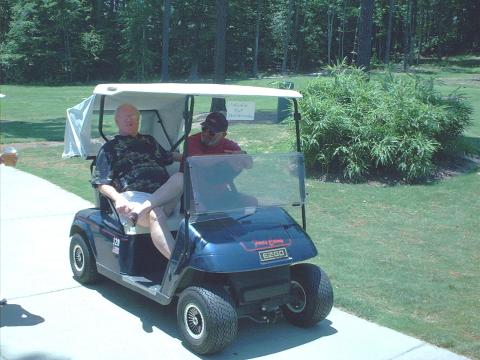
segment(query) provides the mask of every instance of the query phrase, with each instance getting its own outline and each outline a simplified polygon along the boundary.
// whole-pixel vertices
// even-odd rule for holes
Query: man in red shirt
[[[212,165],[210,169],[206,167],[202,172],[202,180],[199,186],[205,190],[208,184],[209,194],[209,202],[205,196],[208,194],[203,194],[202,199],[211,204],[207,207],[212,208],[213,203],[217,203],[215,207],[221,207],[220,199],[226,200],[246,206],[257,206],[257,201],[252,197],[232,191],[233,179],[244,169],[248,169],[252,167],[252,158],[244,156],[226,160],[219,158],[218,165],[213,161],[209,161],[208,165]],[[201,124],[201,132],[190,136],[188,139],[188,156],[216,155],[229,154],[246,154],[237,143],[226,138],[228,126],[228,122],[223,114],[219,112],[211,112]],[[181,171],[183,171],[184,162],[182,158]]]
[[[241,150],[240,146],[235,142],[226,138],[228,126],[228,122],[223,114],[219,112],[211,112],[201,124],[201,132],[188,137],[188,156],[214,155],[227,154],[246,154],[246,152]],[[240,170],[244,168],[250,168],[252,164],[250,159],[244,159],[244,163],[238,164]],[[184,163],[184,159],[182,159],[180,170],[183,171]]]
[[[227,153],[231,154],[240,153],[244,153],[237,143],[226,138],[228,126],[228,122],[223,114],[219,112],[212,112],[206,117],[205,121],[200,124],[202,129],[202,131],[189,137],[188,142],[188,150],[189,156],[223,154]]]

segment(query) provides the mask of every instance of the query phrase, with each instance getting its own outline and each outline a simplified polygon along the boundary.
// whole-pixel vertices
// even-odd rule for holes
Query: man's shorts
[[[128,201],[135,206],[141,204],[150,198],[151,194],[149,193],[137,191],[127,191],[120,194],[123,197]],[[125,216],[123,215],[119,215],[122,225],[125,225],[129,223]]]

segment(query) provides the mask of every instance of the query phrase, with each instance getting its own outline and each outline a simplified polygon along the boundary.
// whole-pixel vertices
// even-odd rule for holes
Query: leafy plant
[[[382,74],[378,80],[370,79],[368,74],[357,68],[340,64],[329,69],[331,76],[326,78],[318,78],[309,83],[303,93],[303,98],[299,103],[303,118],[301,143],[305,152],[307,166],[319,167],[328,172],[332,169],[341,169],[345,177],[355,181],[364,179],[370,172],[374,171],[398,173],[408,181],[417,181],[430,175],[435,169],[433,158],[446,149],[463,131],[470,122],[471,109],[457,93],[444,98],[434,90],[433,79],[424,79],[417,76],[394,76],[390,73]]]

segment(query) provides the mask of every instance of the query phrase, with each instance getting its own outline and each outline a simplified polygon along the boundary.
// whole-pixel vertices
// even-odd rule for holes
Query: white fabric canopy
[[[292,90],[288,90],[272,88],[235,85],[213,84],[199,84],[177,83],[151,83],[149,84],[99,84],[94,90],[94,94],[109,95],[116,95],[122,93],[149,93],[179,95],[197,95],[217,97],[238,96],[262,96],[272,97],[301,98],[302,96],[299,92]]]
[[[65,128],[64,143],[64,151],[62,155],[63,158],[68,158],[76,156],[86,157],[90,154],[91,140],[91,121],[93,110],[93,103],[95,98],[95,94],[73,107],[67,109],[67,119]]]
[[[205,84],[155,83],[153,84],[101,84],[95,87],[94,94],[77,105],[67,110],[67,120],[65,129],[64,150],[62,157],[67,158],[76,156],[85,157],[96,155],[102,143],[92,138],[92,120],[100,108],[100,99],[105,96],[104,110],[113,112],[120,104],[129,103],[137,107],[142,113],[140,132],[153,135],[166,150],[181,137],[184,122],[183,115],[187,95],[193,95],[217,97],[248,96],[259,96],[293,98],[302,98],[301,94],[293,90],[233,85]],[[170,142],[168,140],[158,118],[160,117]]]

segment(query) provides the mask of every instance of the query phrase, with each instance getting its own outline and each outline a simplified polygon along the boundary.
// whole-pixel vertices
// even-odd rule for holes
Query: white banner
[[[251,101],[226,101],[227,115],[227,120],[250,120],[248,121],[254,120],[255,114],[255,102]]]

